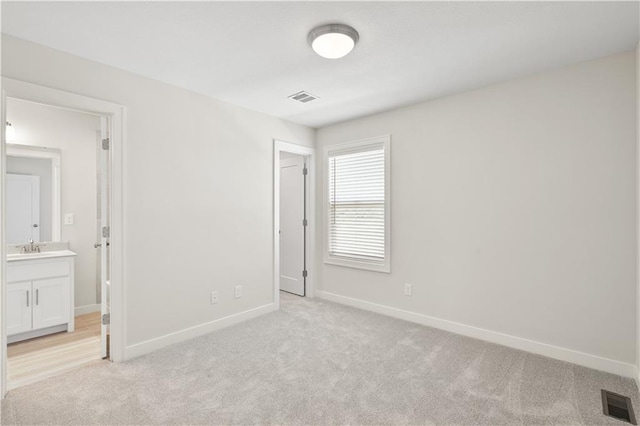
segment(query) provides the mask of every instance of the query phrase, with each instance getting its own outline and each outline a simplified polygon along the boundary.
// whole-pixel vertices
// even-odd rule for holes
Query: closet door
[[[305,168],[303,157],[299,156],[293,158],[281,159],[280,164],[280,289],[281,290],[301,296],[305,296],[305,276],[302,272],[305,268],[305,255],[306,251],[305,244],[305,176],[302,172]]]

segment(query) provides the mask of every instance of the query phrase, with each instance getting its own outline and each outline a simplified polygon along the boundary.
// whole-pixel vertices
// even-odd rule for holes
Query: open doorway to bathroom
[[[274,260],[275,302],[278,306],[282,295],[305,297],[313,296],[313,269],[312,264],[313,256],[315,220],[314,209],[314,149],[279,141],[274,142]]]
[[[6,98],[6,152],[5,199],[7,259],[6,274],[6,319],[8,388],[12,389],[108,357],[109,253],[109,203],[108,118],[88,112],[71,110],[13,98]]]

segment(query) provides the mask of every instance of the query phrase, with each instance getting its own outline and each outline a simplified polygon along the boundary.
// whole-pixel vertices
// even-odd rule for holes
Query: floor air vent
[[[309,93],[305,91],[301,91],[289,96],[287,98],[298,101],[302,103],[307,103],[314,100],[318,99],[318,97]]]
[[[636,425],[637,425],[630,398],[608,391],[602,389],[602,396],[603,410],[605,415]]]

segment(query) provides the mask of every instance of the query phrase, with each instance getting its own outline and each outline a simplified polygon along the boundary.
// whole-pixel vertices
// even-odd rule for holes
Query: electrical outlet
[[[235,298],[239,298],[242,297],[242,286],[239,285],[234,287],[235,293],[234,291]]]
[[[404,294],[407,296],[411,296],[412,294],[412,284],[408,283],[405,283],[404,286]]]
[[[213,304],[217,304],[218,302],[218,291],[212,291],[210,295],[210,303]]]
[[[68,213],[64,215],[64,224],[67,225],[73,225],[74,223],[74,214]]]

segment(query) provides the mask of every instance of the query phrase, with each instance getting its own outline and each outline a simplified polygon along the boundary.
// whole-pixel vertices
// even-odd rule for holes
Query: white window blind
[[[387,222],[385,204],[387,196],[387,186],[385,180],[385,148],[388,144],[377,142],[328,152],[328,232],[327,239],[329,256],[334,259],[344,259],[372,265],[385,265],[386,255]]]

